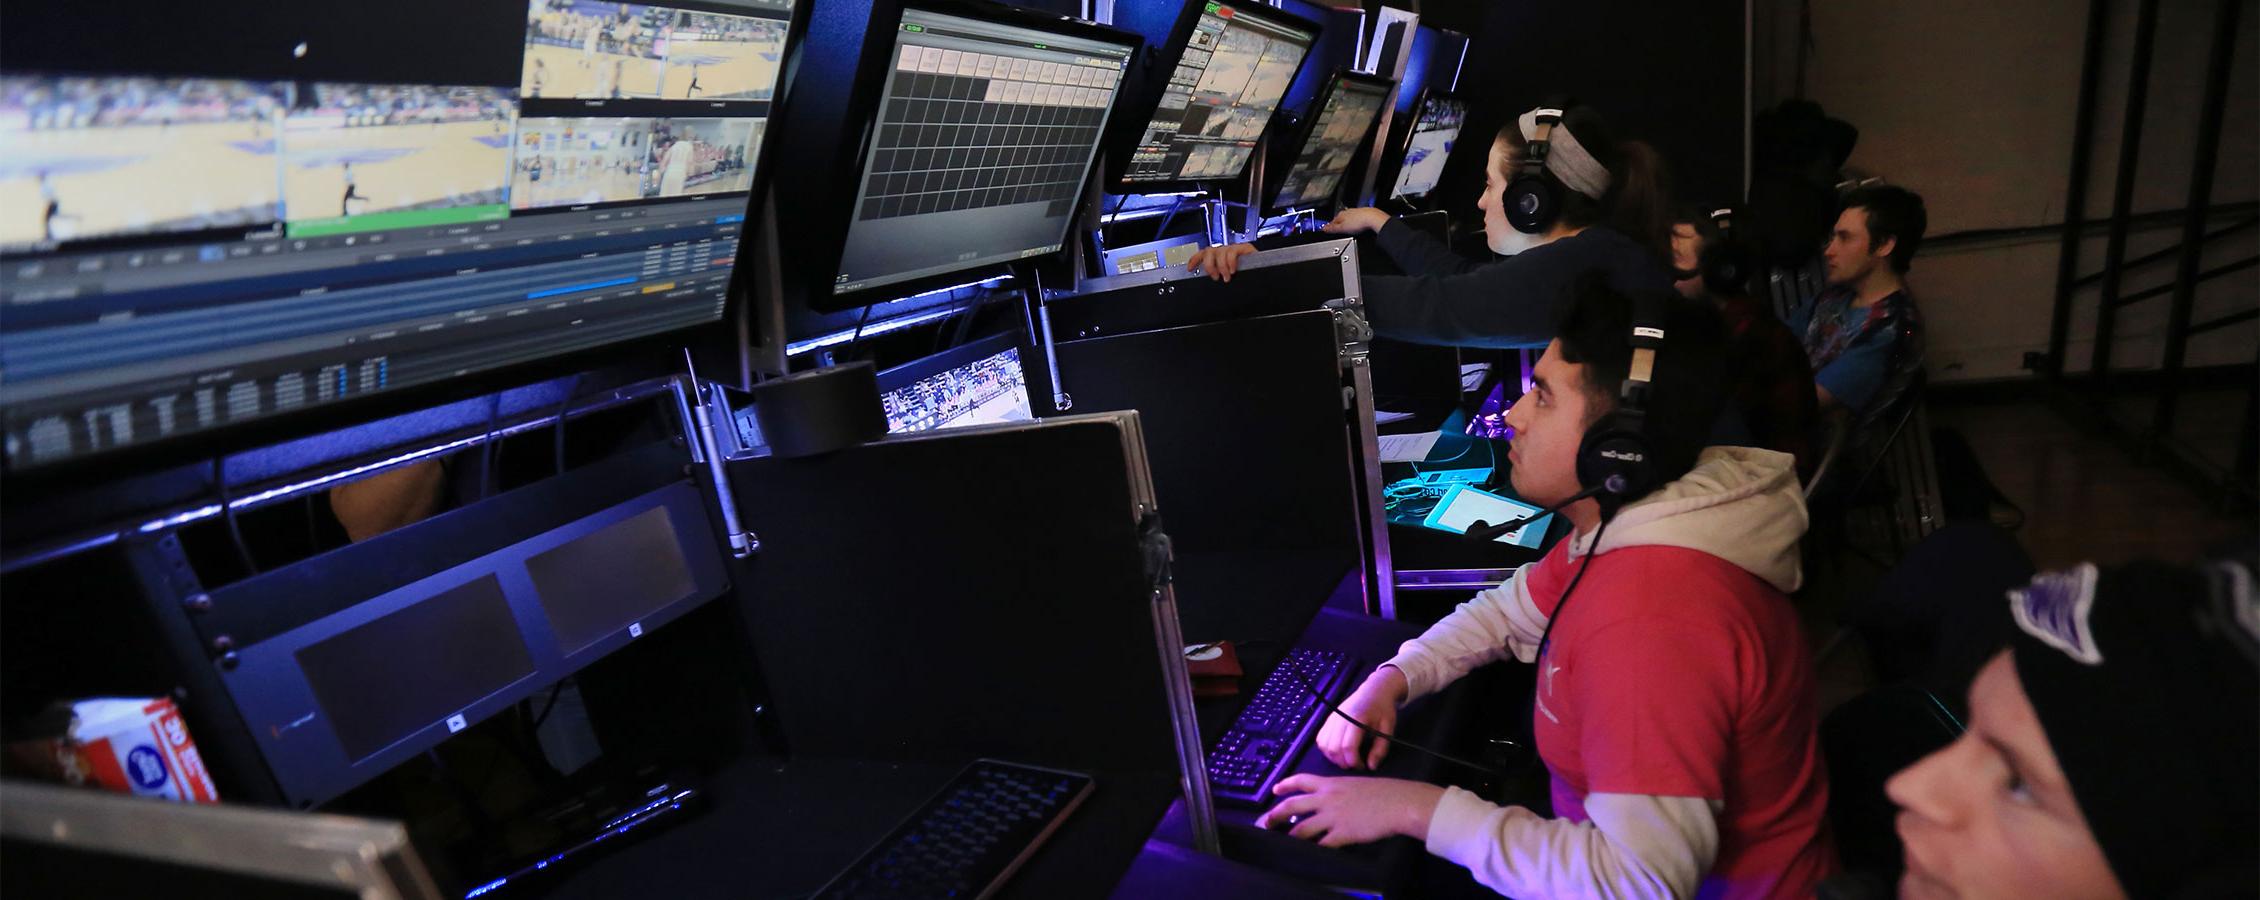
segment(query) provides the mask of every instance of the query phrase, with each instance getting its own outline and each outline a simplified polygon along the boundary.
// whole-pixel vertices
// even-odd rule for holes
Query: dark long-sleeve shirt
[[[1367,317],[1378,335],[1413,343],[1502,349],[1545,346],[1553,337],[1555,311],[1577,279],[1588,271],[1601,270],[1612,288],[1625,293],[1672,291],[1672,277],[1661,261],[1633,239],[1600,225],[1494,262],[1479,262],[1460,256],[1435,239],[1393,219],[1375,234],[1380,247],[1405,271],[1416,274],[1401,276],[1369,275],[1362,280]]]

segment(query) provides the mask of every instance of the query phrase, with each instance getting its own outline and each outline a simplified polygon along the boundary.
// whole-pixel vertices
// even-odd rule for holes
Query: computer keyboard
[[[1085,775],[982,759],[969,765],[938,793],[817,894],[817,898],[904,898],[978,898],[991,896],[1027,860],[1092,790],[1092,779]]]
[[[1228,730],[1211,749],[1206,763],[1214,797],[1221,801],[1260,806],[1269,805],[1271,788],[1292,766],[1299,751],[1315,732],[1325,710],[1315,695],[1322,694],[1331,700],[1352,663],[1345,652],[1297,648],[1290,651],[1264,682]]]

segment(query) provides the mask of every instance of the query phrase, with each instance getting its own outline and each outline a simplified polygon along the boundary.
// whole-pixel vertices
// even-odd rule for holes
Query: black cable
[[[221,457],[215,457],[212,464],[214,479],[225,524],[240,561],[250,576],[256,576],[263,570],[258,566],[240,529]]]
[[[561,680],[552,689],[544,705],[533,718],[529,729],[537,731],[546,720],[558,702],[566,682]]]
[[[492,471],[497,462],[497,451],[495,445],[495,435],[499,418],[501,393],[490,396],[490,410],[480,449],[480,470],[478,484],[477,499],[483,500],[490,496],[492,481]]]
[[[861,336],[868,321],[872,310],[876,304],[866,304],[861,313],[856,327],[851,335],[849,346],[853,346],[860,342]]]
[[[1605,514],[1595,534],[1594,540],[1578,570],[1564,590],[1561,598],[1557,603],[1542,633],[1534,660],[1541,660],[1549,643],[1552,630],[1561,617],[1576,588],[1583,578],[1593,559],[1597,555],[1600,543],[1613,516]],[[1574,532],[1570,539],[1574,542]]]
[[[1309,679],[1298,677],[1298,682],[1332,714],[1339,716],[1368,735],[1493,777],[1503,778],[1510,777],[1510,773],[1465,760],[1380,731],[1347,714],[1321,692]]]
[[[555,474],[562,475],[566,470],[566,421],[582,381],[582,374],[575,374],[565,390],[563,398],[560,402],[554,425],[553,454]]]
[[[1170,208],[1161,219],[1156,231],[1154,240],[1159,241],[1167,236],[1166,232],[1174,217],[1179,211],[1183,201],[1183,197],[1173,197]]]
[[[1429,756],[1501,778],[1510,777],[1510,773],[1480,765],[1442,753],[1379,731],[1342,711],[1306,678],[1298,678],[1299,682],[1331,712],[1373,737],[1423,753]],[[1593,543],[1576,573],[1564,590],[1542,633],[1534,660],[1541,659],[1550,640],[1551,633],[1597,552],[1610,518],[1605,516],[1595,534]]]

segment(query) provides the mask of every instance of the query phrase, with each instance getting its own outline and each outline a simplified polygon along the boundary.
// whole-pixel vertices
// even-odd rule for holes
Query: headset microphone
[[[1621,490],[1622,484],[1614,488],[1605,483],[1581,491],[1554,505],[1499,525],[1491,525],[1480,519],[1474,520],[1464,534],[1467,539],[1478,541],[1490,541],[1517,530],[1534,521],[1556,513],[1574,503],[1604,492]],[[1622,476],[1611,476],[1620,481]]]

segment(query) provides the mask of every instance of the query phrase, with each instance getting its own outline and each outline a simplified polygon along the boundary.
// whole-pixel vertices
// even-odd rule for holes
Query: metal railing
[[[2215,0],[2203,93],[2189,168],[2186,202],[2179,211],[2180,240],[2173,246],[2129,259],[2126,238],[2138,220],[2158,217],[2132,213],[2133,192],[2142,170],[2141,150],[2158,19],[2158,0],[2137,0],[2135,27],[2106,247],[2100,271],[2080,275],[2080,245],[2088,223],[2068,223],[2063,229],[2049,345],[2042,375],[2106,412],[2091,419],[2133,440],[2140,456],[2168,463],[2229,504],[2254,500],[2260,457],[2254,444],[2260,385],[2251,376],[2243,378],[2242,424],[2234,460],[2223,467],[2174,438],[2176,422],[2183,406],[2188,345],[2193,336],[2254,321],[2260,308],[2246,309],[2202,321],[2192,321],[2198,285],[2260,265],[2260,257],[2247,257],[2206,268],[2203,255],[2207,244],[2252,228],[2260,218],[2250,216],[2250,202],[2214,206],[2212,192],[2242,9],[2240,0]],[[2121,422],[2109,413],[2114,401],[2132,390],[2114,353],[2120,310],[2160,297],[2171,297],[2159,366],[2144,389],[2156,394],[2148,422]],[[2091,0],[2066,208],[2076,217],[2086,206],[2099,78],[2111,0]],[[2089,371],[2081,378],[2064,371],[2077,292],[2092,283],[2100,288],[2094,301],[2095,331]],[[2172,282],[2139,290],[2125,289],[2129,272],[2170,258],[2176,262]],[[2212,219],[2227,213],[2242,217],[2224,226],[2209,227]]]

